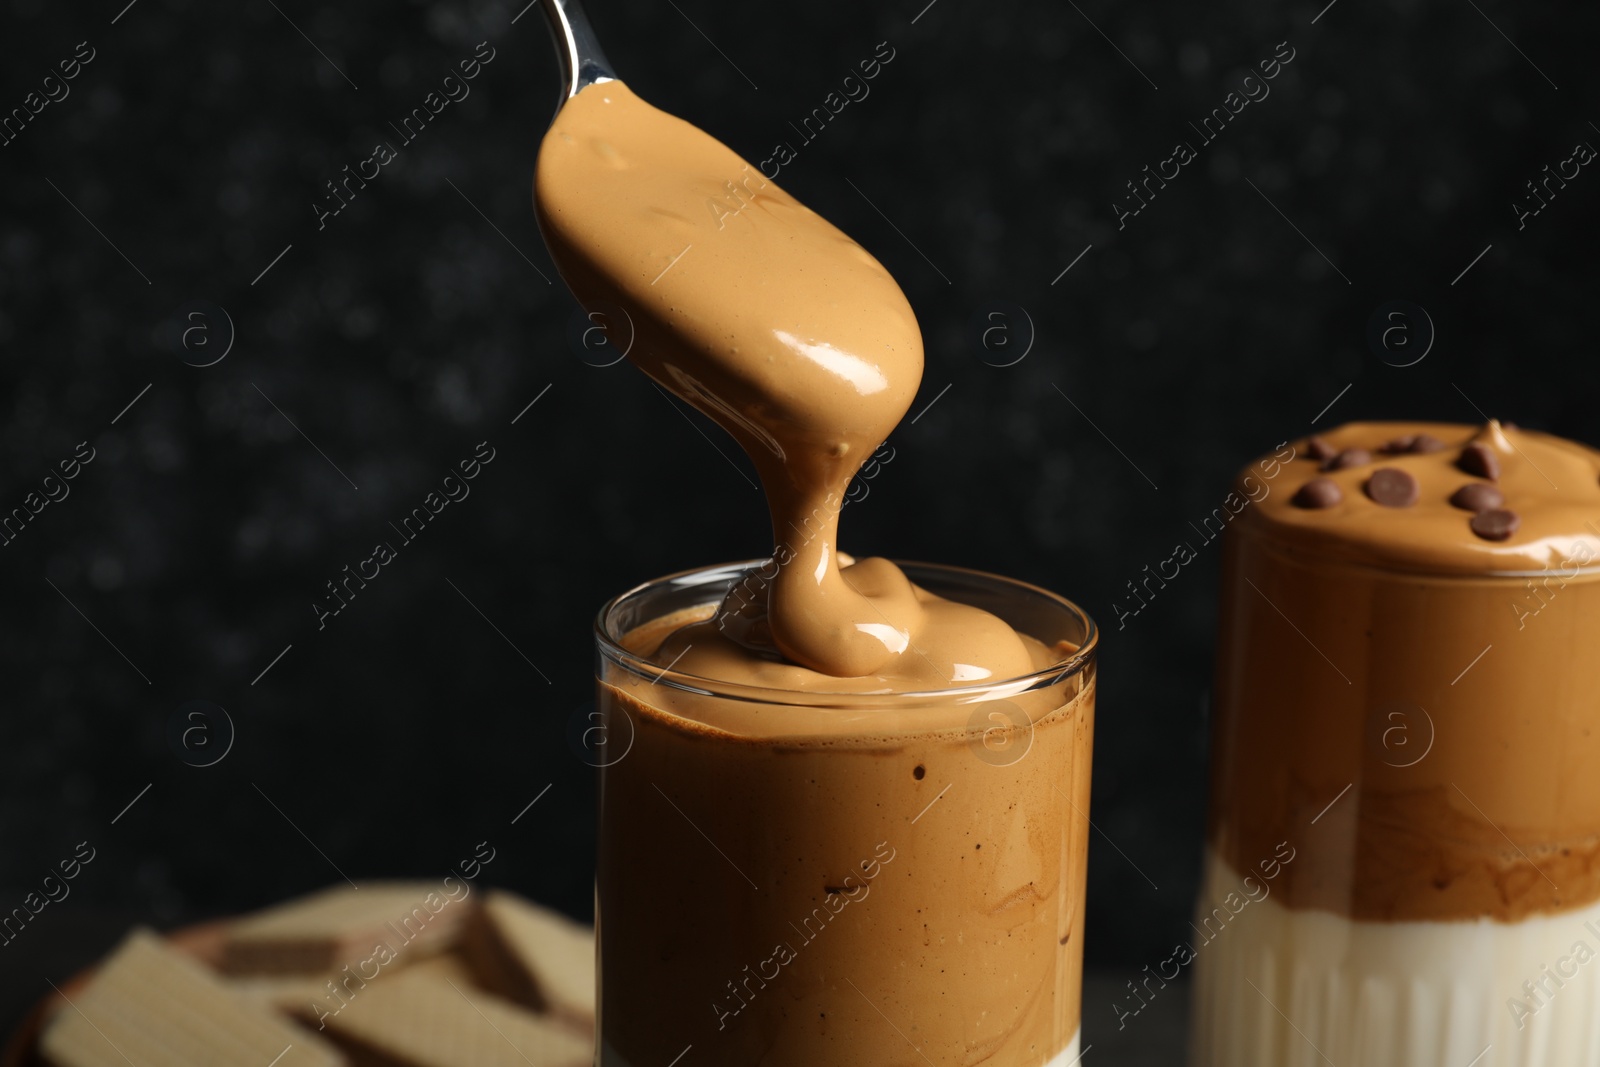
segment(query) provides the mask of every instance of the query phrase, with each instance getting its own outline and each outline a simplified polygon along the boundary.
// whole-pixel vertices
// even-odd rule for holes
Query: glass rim
[[[975,569],[922,561],[891,560],[917,582],[912,572],[933,573],[978,580],[992,586],[1045,599],[1082,623],[1085,638],[1071,654],[1048,666],[1026,674],[939,689],[871,693],[821,689],[796,690],[732,682],[665,668],[624,648],[608,624],[622,605],[651,591],[673,583],[714,584],[719,577],[741,575],[771,562],[765,558],[691,568],[642,582],[607,600],[597,612],[592,626],[599,653],[620,667],[655,684],[698,695],[782,705],[825,707],[875,705],[912,702],[974,703],[1052,687],[1082,673],[1096,658],[1100,631],[1093,617],[1078,604],[1041,586]]]

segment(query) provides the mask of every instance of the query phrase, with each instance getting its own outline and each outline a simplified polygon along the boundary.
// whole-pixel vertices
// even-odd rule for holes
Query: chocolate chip
[[[1380,451],[1387,454],[1426,454],[1443,450],[1446,446],[1439,438],[1427,433],[1417,433],[1396,438],[1381,446]]]
[[[1414,440],[1411,451],[1417,454],[1426,454],[1441,451],[1447,447],[1444,442],[1432,435],[1425,433],[1419,433]]]
[[[1298,507],[1308,509],[1324,509],[1334,506],[1342,500],[1342,492],[1337,484],[1328,478],[1315,478],[1301,486],[1291,499],[1291,503]]]
[[[1499,509],[1475,514],[1470,521],[1471,530],[1482,539],[1493,541],[1503,541],[1510,537],[1518,527],[1521,521],[1514,511]]]
[[[1323,438],[1319,436],[1311,436],[1306,443],[1306,451],[1311,458],[1320,461],[1325,461],[1334,455],[1336,450]]]
[[[1450,497],[1449,502],[1452,506],[1477,513],[1493,510],[1501,507],[1504,502],[1504,495],[1497,487],[1486,483],[1471,483],[1461,487]]]
[[[1402,469],[1392,468],[1379,468],[1367,480],[1365,490],[1368,496],[1381,506],[1399,508],[1409,507],[1416,504],[1420,496],[1420,487],[1414,476]]]
[[[1359,448],[1352,448],[1343,450],[1325,461],[1321,467],[1322,471],[1333,471],[1346,469],[1367,464],[1372,462],[1372,455],[1369,451]]]
[[[1489,446],[1481,442],[1473,442],[1464,447],[1456,465],[1466,473],[1496,481],[1500,475],[1500,464],[1498,456]]]
[[[1405,454],[1413,451],[1418,436],[1413,434],[1400,437],[1390,441],[1381,446],[1380,451],[1387,454]]]

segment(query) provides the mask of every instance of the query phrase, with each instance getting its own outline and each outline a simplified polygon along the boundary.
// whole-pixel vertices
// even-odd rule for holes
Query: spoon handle
[[[538,0],[550,24],[563,83],[561,102],[565,102],[590,84],[615,80],[609,61],[605,57],[579,0]]]

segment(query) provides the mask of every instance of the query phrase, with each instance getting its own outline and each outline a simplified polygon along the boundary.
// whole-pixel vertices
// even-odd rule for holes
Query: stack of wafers
[[[236,1064],[289,1067],[590,1067],[593,1061],[595,986],[592,930],[506,892],[474,890],[452,881],[455,893],[430,883],[378,883],[334,888],[228,922],[212,952],[186,950],[147,930],[133,930],[84,983],[61,991],[42,1028],[38,1053],[48,1067],[215,1067]]]

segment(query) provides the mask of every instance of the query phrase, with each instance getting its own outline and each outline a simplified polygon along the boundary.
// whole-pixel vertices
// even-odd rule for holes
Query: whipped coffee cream
[[[618,81],[587,87],[563,107],[541,146],[534,199],[543,235],[566,282],[585,305],[616,304],[632,318],[635,338],[628,357],[656,381],[718,422],[751,456],[765,488],[777,546],[772,567],[754,588],[737,589],[720,616],[667,639],[659,654],[688,673],[778,688],[871,690],[939,688],[1027,674],[1053,655],[985,612],[921,593],[890,561],[873,558],[846,565],[838,552],[838,519],[851,478],[903,418],[920,384],[924,350],[914,314],[896,282],[871,255],[708,134],[645,103]]]
[[[1439,575],[1484,575],[1536,571],[1576,560],[1600,562],[1600,454],[1581,444],[1491,421],[1481,426],[1428,423],[1372,423],[1348,425],[1296,444],[1301,461],[1290,468],[1291,496],[1274,497],[1259,506],[1264,527],[1286,545],[1340,559]],[[1491,528],[1475,518],[1500,511],[1505,517]]]

